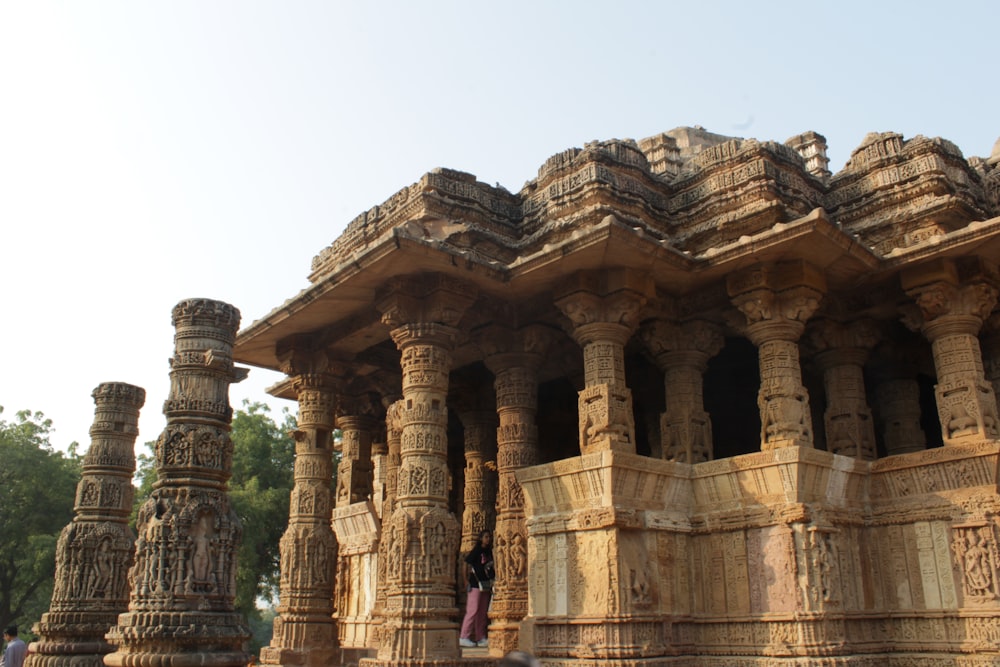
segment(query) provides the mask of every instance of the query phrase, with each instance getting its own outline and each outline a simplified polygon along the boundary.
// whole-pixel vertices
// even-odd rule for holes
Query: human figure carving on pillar
[[[903,307],[903,322],[912,329],[921,331],[931,342],[937,376],[935,392],[943,439],[946,445],[998,438],[997,400],[991,385],[986,381],[978,335],[983,323],[996,304],[995,269],[975,262],[961,266],[949,260],[940,260],[930,265],[902,273],[903,287],[915,302],[915,307]]]
[[[496,505],[497,513],[493,548],[497,578],[494,586],[490,614],[489,640],[491,656],[502,656],[519,646],[519,625],[528,612],[527,547],[527,529],[525,520],[523,491],[515,476],[517,469],[538,464],[538,431],[536,422],[538,382],[537,371],[551,342],[552,335],[549,330],[536,325],[516,330],[493,326],[477,338],[485,357],[485,364],[495,375],[496,407],[499,420],[497,431],[497,463],[498,485]]]
[[[660,430],[662,441],[662,454],[664,459],[687,463],[703,462],[712,459],[712,433],[710,415],[704,410],[703,393],[703,376],[709,359],[721,351],[724,340],[717,327],[708,322],[698,320],[679,324],[661,320],[653,320],[642,327],[640,334],[645,345],[664,374],[666,409],[660,418]]]
[[[334,569],[337,557],[337,543],[330,525],[331,499],[330,489],[333,471],[331,438],[336,403],[334,378],[327,372],[325,360],[298,349],[293,349],[282,355],[283,371],[291,377],[299,408],[296,430],[292,434],[295,440],[294,484],[290,499],[288,527],[280,540],[280,600],[271,643],[260,652],[263,665],[329,665],[336,655],[337,635],[333,618]]]
[[[873,419],[865,394],[863,367],[870,351],[879,338],[879,332],[871,320],[859,320],[846,324],[825,319],[810,324],[806,339],[815,354],[814,358],[823,375],[827,403],[824,419],[827,447],[831,453],[872,461],[876,456]]]
[[[376,303],[401,354],[403,406],[397,506],[382,533],[387,536],[386,616],[379,630],[378,658],[362,660],[362,664],[383,665],[406,659],[408,664],[459,659],[455,598],[455,569],[459,543],[459,523],[448,509],[447,416],[448,375],[451,369],[451,354],[459,334],[458,324],[466,309],[475,301],[476,293],[473,287],[438,274],[396,278],[379,294]]]
[[[807,392],[802,382],[797,341],[804,331],[805,323],[817,309],[826,287],[822,274],[804,262],[790,262],[785,264],[765,265],[730,275],[727,280],[727,289],[732,302],[743,315],[743,322],[734,317],[733,325],[740,330],[758,347],[761,381],[758,402],[762,424],[761,439],[762,450],[791,446],[813,446],[813,435]]]
[[[241,647],[250,634],[241,616],[234,611],[237,551],[243,527],[230,505],[226,487],[230,472],[233,446],[229,436],[232,413],[228,396],[229,384],[246,378],[246,370],[233,367],[231,352],[240,317],[238,309],[218,301],[195,299],[180,302],[173,310],[175,353],[171,361],[171,389],[163,408],[167,423],[155,446],[157,477],[152,493],[138,513],[135,562],[128,576],[132,587],[129,611],[119,616],[117,625],[106,635],[118,650],[104,658],[108,667],[243,667],[248,659]]]
[[[608,450],[635,453],[635,428],[631,393],[625,380],[624,347],[637,327],[641,311],[652,291],[652,284],[647,276],[628,270],[614,270],[602,272],[578,274],[561,286],[555,304],[571,322],[573,338],[584,348],[585,388],[579,394],[579,424],[581,452],[585,454],[595,451]]]
[[[139,412],[145,401],[145,390],[125,383],[102,383],[91,393],[96,405],[94,421],[90,431],[91,445],[83,460],[83,475],[78,487],[74,520],[62,530],[57,546],[55,583],[50,608],[33,630],[40,638],[32,644],[24,664],[28,667],[102,667],[104,655],[114,650],[104,637],[106,630],[115,624],[118,614],[126,610],[129,598],[127,572],[132,563],[135,537],[128,524],[133,494],[131,478],[135,468],[134,448]],[[83,502],[86,488],[102,488],[106,492],[93,495],[93,502]]]

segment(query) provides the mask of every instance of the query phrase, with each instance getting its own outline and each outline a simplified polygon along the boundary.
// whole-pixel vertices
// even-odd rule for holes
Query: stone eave
[[[882,260],[881,271],[886,272],[896,272],[902,267],[915,264],[927,260],[941,258],[954,258],[966,256],[980,256],[996,262],[1000,259],[1000,216],[983,221],[973,222],[962,228],[946,234],[929,239],[917,245],[904,249],[898,249]]]
[[[805,216],[789,222],[776,224],[766,231],[742,239],[712,252],[708,252],[698,258],[703,265],[700,271],[705,278],[702,282],[711,282],[722,278],[729,273],[759,264],[793,260],[804,260],[824,272],[831,290],[855,285],[859,278],[870,274],[879,268],[879,258],[855,238],[838,227],[822,209],[817,208]]]
[[[667,281],[688,281],[697,264],[691,257],[647,233],[639,226],[632,226],[610,214],[590,227],[577,230],[564,240],[544,247],[543,250],[519,259],[510,266],[510,284],[515,294],[520,296],[543,290],[569,273],[582,270],[619,267],[650,271],[656,283]]]
[[[318,282],[302,291],[239,333],[234,348],[234,359],[240,363],[276,370],[279,364],[275,351],[279,342],[295,334],[315,334],[351,317],[364,316],[369,318],[377,289],[391,278],[401,275],[425,272],[440,272],[475,283],[487,292],[499,292],[498,286],[506,282],[506,272],[495,264],[484,261],[467,251],[454,248],[435,240],[414,239],[397,228],[377,244],[369,247],[342,263]],[[365,327],[358,327],[354,330],[360,334]]]

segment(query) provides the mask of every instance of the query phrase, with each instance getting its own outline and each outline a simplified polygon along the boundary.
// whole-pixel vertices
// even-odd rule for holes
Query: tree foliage
[[[17,413],[13,421],[0,420],[0,628],[15,623],[26,629],[30,628],[47,608],[51,597],[55,565],[55,546],[61,529],[72,520],[75,489],[80,477],[80,461],[72,446],[68,455],[53,450],[49,440],[52,424],[42,413],[25,410]]]
[[[256,610],[257,597],[273,602],[278,586],[280,556],[279,541],[287,526],[290,495],[293,484],[295,444],[290,434],[296,427],[295,418],[285,409],[280,426],[270,418],[266,404],[245,402],[243,407],[234,414],[231,435],[234,447],[230,493],[233,505],[243,524],[243,536],[239,554],[236,607],[249,615]]]

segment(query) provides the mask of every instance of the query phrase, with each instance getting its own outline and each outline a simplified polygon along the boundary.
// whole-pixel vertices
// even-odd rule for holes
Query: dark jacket
[[[471,566],[472,571],[468,578],[469,585],[478,588],[480,581],[494,580],[495,576],[492,552],[492,547],[483,547],[479,542],[465,558],[465,562]]]

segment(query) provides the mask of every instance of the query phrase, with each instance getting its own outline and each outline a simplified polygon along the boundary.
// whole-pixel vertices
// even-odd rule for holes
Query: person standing
[[[468,590],[465,614],[460,633],[459,643],[460,647],[485,647],[489,645],[486,637],[487,625],[487,616],[495,574],[492,551],[492,532],[484,529],[480,534],[478,542],[466,557],[468,576]]]
[[[0,667],[22,667],[27,651],[27,647],[23,640],[18,637],[18,629],[16,625],[10,625],[4,630],[3,637],[7,644],[0,662]]]

